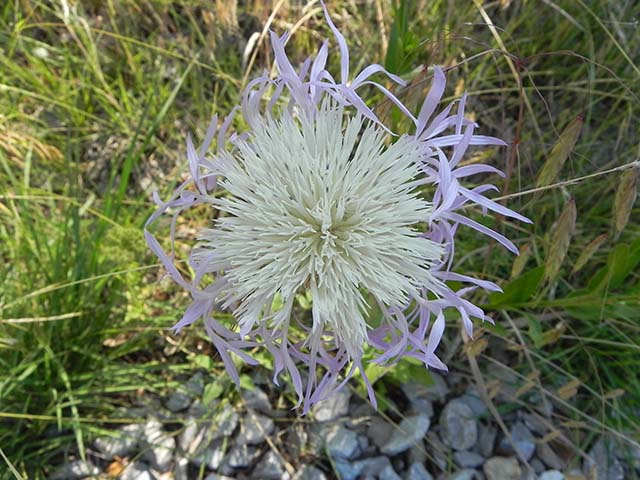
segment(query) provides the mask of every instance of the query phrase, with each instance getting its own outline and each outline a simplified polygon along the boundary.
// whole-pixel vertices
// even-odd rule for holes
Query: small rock
[[[213,470],[219,469],[225,457],[224,440],[219,439],[209,443],[205,446],[202,444],[194,453],[191,459],[192,463],[199,467],[204,464]]]
[[[353,458],[358,453],[359,449],[358,434],[348,429],[341,425],[335,425],[328,429],[325,435],[327,450],[330,456],[334,458],[349,459]]]
[[[529,462],[535,473],[539,475],[543,472],[544,472],[546,467],[545,466],[538,458],[534,458]]]
[[[411,405],[410,412],[416,414],[423,414],[431,418],[433,415],[433,409],[432,402],[428,397],[427,391],[428,387],[422,384],[412,383],[407,383],[400,386]]]
[[[386,444],[388,440],[394,432],[394,426],[382,418],[378,416],[374,416],[371,421],[367,430],[367,435],[373,442],[378,448],[382,448]]]
[[[233,478],[228,476],[215,473],[212,473],[207,475],[204,479],[205,480],[234,480]]]
[[[266,437],[272,433],[274,429],[274,421],[270,418],[250,411],[242,423],[240,432],[236,440],[238,444],[242,444],[257,445],[264,441]]]
[[[217,425],[217,430],[215,438],[219,438],[223,436],[227,437],[233,434],[238,424],[238,415],[235,411],[231,406],[227,404],[223,409],[221,413],[215,417],[214,425],[218,424]]]
[[[367,436],[363,435],[358,435],[358,438],[357,436],[359,450],[362,452],[366,451],[369,446],[369,440]]]
[[[541,416],[536,414],[530,413],[525,413],[522,418],[526,426],[533,432],[541,436],[545,436],[549,431],[547,423],[543,420]]]
[[[405,480],[433,480],[433,476],[428,472],[422,463],[413,462],[411,465],[405,475]]]
[[[270,449],[261,459],[252,472],[252,478],[268,480],[290,480],[290,475],[285,470],[281,460],[275,452]]]
[[[252,390],[242,389],[241,394],[247,409],[259,411],[267,415],[272,415],[272,410],[271,403],[268,396],[263,390],[256,386]]]
[[[422,414],[414,416],[406,417],[394,431],[391,437],[385,445],[381,448],[381,452],[387,455],[395,455],[406,450],[424,438],[430,426],[430,419],[427,415]]]
[[[185,410],[190,406],[192,401],[192,397],[187,394],[180,391],[175,391],[170,394],[168,399],[165,405],[168,410],[175,413]]]
[[[308,435],[302,423],[295,423],[288,427],[286,433],[286,439],[285,446],[287,450],[292,458],[299,458],[302,451],[306,446],[308,439]]]
[[[556,470],[548,470],[539,475],[538,480],[564,480],[565,478],[564,476],[560,471]]]
[[[393,468],[392,465],[388,464],[383,469],[378,472],[377,477],[380,480],[402,480],[402,479],[396,472]]]
[[[520,480],[521,476],[521,470],[517,460],[514,458],[498,457],[494,457],[488,460],[487,460],[483,467],[483,470],[488,480]]]
[[[494,450],[495,443],[497,435],[497,429],[491,425],[486,425],[480,424],[479,429],[479,438],[475,450],[485,458],[489,458],[493,454]]]
[[[193,398],[202,396],[204,392],[204,376],[201,372],[197,372],[185,383],[184,388],[187,393]]]
[[[471,469],[464,469],[456,472],[447,479],[450,480],[482,480],[481,473],[475,470]]]
[[[189,480],[188,473],[188,466],[189,462],[187,458],[182,457],[178,457],[175,462],[173,473],[174,480]]]
[[[226,464],[233,469],[247,468],[251,465],[260,452],[255,448],[249,447],[245,444],[237,445],[232,448],[225,459]]]
[[[305,465],[302,469],[295,473],[292,480],[326,480],[327,478],[321,470],[314,466],[310,465]]]
[[[463,468],[474,468],[480,466],[484,463],[485,459],[482,455],[473,452],[467,451],[455,451],[453,455],[454,460],[457,465]]]
[[[331,396],[315,405],[312,410],[315,419],[320,422],[326,422],[335,420],[348,414],[349,410],[349,402],[351,395],[350,391],[346,388],[342,388],[341,390],[334,392]]]
[[[340,475],[341,480],[355,480],[360,477],[369,478],[374,477],[391,465],[390,461],[388,457],[379,456],[361,460],[351,463],[345,461],[339,460],[335,462],[336,469]]]
[[[548,467],[555,470],[562,470],[566,467],[566,462],[564,461],[557,455],[549,444],[550,443],[539,443],[536,447],[536,454],[539,459]]]
[[[123,472],[121,472],[119,479],[122,480],[155,480],[156,477],[150,472],[149,467],[146,463],[142,462],[134,462],[127,466]]]
[[[596,478],[599,480],[624,480],[624,471],[622,466],[619,461],[615,458],[614,449],[614,443],[603,438],[599,438],[589,452],[591,459],[584,462],[584,469],[587,473],[595,471],[597,474]]]
[[[117,436],[108,436],[97,438],[94,443],[95,447],[109,460],[117,456],[124,457],[129,455],[136,447],[141,437],[144,428],[138,424],[124,425],[124,427],[117,431]]]
[[[450,450],[440,439],[440,437],[434,432],[428,432],[426,439],[426,445],[428,445],[430,453],[430,458],[440,470],[447,470],[450,462],[449,454]]]
[[[184,423],[184,427],[178,437],[178,444],[184,453],[192,454],[197,448],[199,442],[195,442],[200,426],[196,418],[191,417],[187,417]]]
[[[444,403],[449,392],[449,388],[446,382],[442,376],[434,372],[430,371],[429,373],[434,383],[431,385],[426,386],[426,392],[424,396],[429,400],[440,403]]]
[[[516,453],[516,451],[527,461],[532,457],[536,448],[535,439],[531,433],[522,422],[516,422],[512,427],[510,431],[513,445],[506,436],[502,438],[498,449],[503,453],[511,455]]]
[[[481,417],[487,414],[488,410],[487,407],[481,397],[476,388],[470,385],[466,390],[466,392],[459,399],[464,402],[469,406],[476,417]]]
[[[458,399],[454,399],[447,404],[441,415],[440,422],[442,439],[444,443],[456,450],[469,450],[475,445],[478,437],[478,432],[477,423],[470,407],[464,402]]]
[[[79,460],[64,465],[54,472],[50,478],[64,480],[77,479],[95,476],[100,473],[100,469],[90,462]]]
[[[145,457],[154,469],[164,472],[168,470],[172,460],[175,447],[175,439],[162,430],[162,426],[158,420],[151,418],[144,427],[144,437],[142,441],[145,446]]]

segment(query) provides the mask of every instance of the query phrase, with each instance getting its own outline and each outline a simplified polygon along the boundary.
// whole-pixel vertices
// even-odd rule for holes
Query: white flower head
[[[223,270],[230,283],[224,307],[238,306],[233,310],[244,336],[259,322],[270,322],[273,329],[288,323],[295,295],[310,290],[313,301],[313,332],[332,330],[353,358],[360,358],[367,339],[365,290],[385,306],[403,306],[425,286],[434,288],[441,283],[430,274],[431,267],[445,253],[442,245],[422,236],[417,228],[433,209],[417,192],[422,152],[414,138],[404,136],[385,147],[386,131],[358,114],[348,118],[343,107],[327,100],[312,118],[285,113],[278,119],[266,118],[257,125],[246,139],[238,142],[235,151],[228,155],[219,185],[230,194],[215,200],[213,205],[225,215],[203,234],[195,264],[213,261]],[[281,295],[285,308],[271,314],[270,308],[276,294]]]
[[[153,195],[159,208],[149,219],[144,231],[148,243],[176,282],[189,291],[194,300],[174,328],[176,332],[200,319],[232,378],[239,384],[239,376],[230,352],[252,365],[258,363],[247,351],[265,347],[274,358],[274,382],[286,370],[305,410],[344,385],[358,369],[366,383],[372,403],[377,403],[363,365],[363,351],[368,345],[377,355],[373,361],[387,364],[408,356],[422,361],[426,367],[447,369],[435,352],[445,329],[445,310],[457,310],[468,334],[472,335],[472,318],[487,319],[482,310],[463,297],[472,289],[499,290],[496,284],[451,271],[457,227],[463,225],[490,236],[517,254],[516,246],[504,236],[463,215],[460,209],[471,203],[521,221],[529,220],[484,196],[493,186],[464,187],[461,183],[474,174],[502,172],[488,165],[458,165],[469,145],[505,145],[500,139],[474,134],[476,124],[464,118],[465,95],[459,100],[455,114],[452,103],[437,113],[446,83],[444,72],[435,66],[433,85],[416,116],[388,88],[368,78],[381,73],[397,85],[405,82],[374,64],[350,79],[348,47],[325,9],[325,17],[337,41],[341,56],[340,82],[327,71],[328,43],[324,42],[316,55],[295,69],[285,54],[286,37],[270,36],[278,68],[275,78],[265,74],[248,83],[240,103],[219,127],[214,115],[199,151],[187,137],[187,154],[190,176],[165,203]],[[173,244],[176,217],[185,209],[204,203],[219,213],[210,228],[204,229],[188,260],[194,274],[187,280],[147,227],[169,210],[174,210],[170,236]],[[378,89],[416,128],[409,134],[393,134],[357,92],[364,84]],[[298,296],[311,294],[311,313],[308,319],[294,308]],[[227,135],[237,109],[241,111],[249,130]],[[215,318],[218,310],[232,311],[236,321],[232,325]],[[217,150],[213,157],[206,156],[217,130]],[[382,318],[368,318],[374,302],[382,313]],[[448,281],[468,283],[468,287],[453,291]]]

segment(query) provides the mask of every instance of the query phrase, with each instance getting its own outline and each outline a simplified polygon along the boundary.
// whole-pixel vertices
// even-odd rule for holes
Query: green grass
[[[148,198],[153,185],[166,195],[184,172],[184,137],[189,131],[199,138],[212,113],[226,114],[237,102],[245,73],[242,63],[242,35],[261,29],[272,10],[259,0],[239,8],[237,28],[227,2],[212,8],[212,2],[82,2],[66,15],[60,3],[34,1],[6,2],[0,9],[0,337],[0,444],[8,462],[22,475],[41,479],[70,443],[82,451],[93,434],[109,422],[117,407],[130,404],[137,390],[163,391],[176,373],[194,368],[196,332],[180,339],[177,355],[165,356],[165,329],[175,321],[187,300],[167,282],[157,283],[162,274],[144,245],[141,228],[153,207]],[[640,34],[637,27],[640,7],[635,1],[492,2],[444,1],[393,3],[381,0],[382,23],[374,9],[337,0],[329,4],[351,47],[353,67],[379,61],[412,82],[401,95],[410,103],[419,101],[429,84],[417,67],[436,63],[447,66],[449,100],[468,90],[468,108],[480,124],[482,133],[500,136],[516,146],[471,157],[496,164],[509,174],[500,187],[510,206],[535,220],[532,227],[487,219],[529,253],[515,280],[510,280],[514,259],[473,233],[461,230],[456,267],[502,283],[509,296],[475,299],[489,307],[498,327],[487,332],[492,345],[477,358],[488,383],[498,348],[521,345],[508,367],[523,376],[539,370],[535,388],[552,395],[574,378],[582,385],[554,421],[581,420],[586,426],[575,426],[574,442],[584,446],[590,432],[610,429],[628,437],[638,437],[640,292],[638,268],[629,268],[640,237],[638,206],[631,211],[628,226],[618,235],[613,226],[616,193],[624,170],[572,184],[562,182],[627,164],[640,157],[637,134],[640,117]],[[567,126],[580,115],[584,120],[577,142],[549,188],[537,194],[511,195],[537,187],[540,171]],[[554,278],[544,279],[550,253],[561,249],[556,223],[571,197],[576,202],[575,228]],[[328,30],[317,12],[287,46],[298,62],[315,49]],[[302,17],[298,8],[279,10],[271,27],[281,32]],[[469,369],[453,327],[446,342],[455,365]],[[610,234],[579,271],[570,272],[592,239]],[[252,74],[271,67],[272,58],[266,45],[260,45]],[[530,404],[525,394],[513,402]]]

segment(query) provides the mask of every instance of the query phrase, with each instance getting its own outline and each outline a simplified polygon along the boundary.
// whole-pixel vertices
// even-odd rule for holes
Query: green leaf
[[[210,404],[212,401],[220,397],[224,391],[224,387],[218,381],[214,381],[214,382],[207,384],[204,389],[203,394],[203,404],[206,405]]]
[[[509,283],[504,287],[503,292],[498,292],[492,293],[489,297],[489,303],[488,307],[504,307],[513,306],[527,302],[538,290],[544,274],[544,267],[540,266],[533,269],[522,275]]]
[[[195,366],[202,368],[208,371],[212,370],[214,366],[214,362],[210,356],[202,354],[198,354],[193,357],[192,361]]]

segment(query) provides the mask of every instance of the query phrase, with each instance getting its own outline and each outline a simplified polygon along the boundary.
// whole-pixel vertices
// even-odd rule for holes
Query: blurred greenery
[[[244,50],[252,33],[262,31],[276,3],[280,6],[270,27],[280,33],[310,13],[286,47],[294,61],[303,61],[329,33],[317,4],[301,8],[297,2],[269,2],[265,0],[56,2],[17,0],[0,5],[0,413],[0,444],[6,463],[28,478],[44,478],[71,447],[83,455],[92,435],[145,392],[168,392],[176,374],[202,367],[222,370],[197,327],[178,338],[165,331],[178,319],[187,299],[169,283],[143,241],[142,226],[153,208],[149,193],[157,188],[163,198],[185,174],[184,139],[188,131],[200,138],[212,113],[226,114],[238,102],[243,80],[273,64],[267,41],[256,46],[254,63]],[[477,214],[479,220],[513,238],[523,253],[516,260],[474,233],[460,228],[454,267],[500,283],[505,293],[474,298],[488,309],[497,324],[481,329],[473,344],[489,336],[489,349],[471,348],[461,342],[453,316],[443,347],[452,365],[466,371],[469,354],[478,359],[488,382],[496,363],[503,363],[523,381],[535,377],[538,390],[569,403],[557,416],[558,426],[574,419],[575,442],[585,442],[590,432],[609,430],[634,439],[640,432],[640,370],[637,358],[640,347],[640,213],[631,198],[637,190],[637,170],[624,167],[640,157],[638,140],[640,69],[640,3],[630,0],[501,0],[335,1],[326,2],[352,49],[352,67],[378,62],[407,79],[410,85],[396,93],[416,107],[431,83],[427,67],[435,63],[446,67],[449,101],[468,91],[467,107],[483,134],[496,135],[510,142],[509,149],[473,151],[466,162],[489,162],[506,171],[506,179],[493,178],[509,206],[535,220],[531,227]],[[391,372],[391,382],[401,382],[414,367],[405,365]],[[207,220],[188,216],[178,227],[186,231]],[[390,109],[372,93],[372,104],[382,116]],[[228,386],[209,387],[208,395],[221,396]],[[495,350],[508,347],[511,355],[497,357]],[[572,382],[579,387],[568,395],[563,387]],[[527,405],[526,395],[513,400]]]

